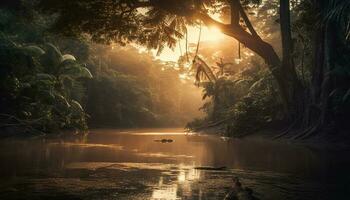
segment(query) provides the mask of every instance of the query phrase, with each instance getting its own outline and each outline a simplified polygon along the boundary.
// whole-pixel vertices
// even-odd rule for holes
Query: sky
[[[186,39],[184,38],[178,43],[174,49],[171,49],[167,47],[166,46],[159,56],[158,54],[157,56],[157,50],[151,50],[155,58],[166,62],[168,61],[177,62],[179,57],[181,54],[181,50],[184,55],[186,51]],[[219,43],[223,41],[223,39],[228,36],[226,36],[220,32],[219,28],[202,26],[201,35],[200,41],[205,42],[211,41],[215,41]],[[200,27],[187,26],[188,34],[188,46],[190,43],[197,44],[199,37]],[[211,14],[212,18],[218,21],[221,21],[221,17],[220,14]],[[143,8],[139,8],[138,11],[143,14],[147,12],[147,10]],[[137,48],[139,48],[141,52],[142,51],[148,51],[146,48],[138,46]]]
[[[152,50],[153,53],[156,58],[161,60],[164,61],[172,61],[176,62],[181,54],[180,47],[181,44],[181,49],[183,54],[185,53],[186,45],[186,40],[182,39],[177,45],[175,49],[165,48],[159,56],[156,55],[157,51],[158,50]],[[214,42],[219,44],[224,41],[224,39],[229,36],[227,36],[221,33],[220,30],[214,27],[209,27],[203,26],[201,35],[200,42],[207,42],[209,41]],[[188,46],[190,43],[197,44],[199,37],[199,27],[188,27]],[[199,52],[201,47],[202,46],[199,46]]]

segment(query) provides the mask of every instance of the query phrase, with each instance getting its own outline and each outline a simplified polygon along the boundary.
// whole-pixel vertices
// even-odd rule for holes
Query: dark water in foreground
[[[119,199],[124,200],[159,199],[203,199],[223,199],[231,184],[231,177],[235,176],[239,177],[244,185],[252,188],[257,196],[262,199],[281,200],[295,199],[306,200],[335,200],[350,199],[350,163],[349,152],[338,152],[320,151],[284,144],[262,141],[228,140],[219,137],[209,136],[185,136],[181,130],[174,129],[140,130],[133,131],[95,130],[84,140],[12,140],[0,141],[0,199]],[[196,166],[226,166],[228,170],[220,171],[205,171],[193,169]],[[165,144],[153,141],[161,138],[170,138],[175,142]]]

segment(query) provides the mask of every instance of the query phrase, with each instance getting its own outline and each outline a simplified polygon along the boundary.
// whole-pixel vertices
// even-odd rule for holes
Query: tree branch
[[[207,26],[214,26],[220,29],[222,33],[229,36],[234,38],[247,47],[262,57],[270,65],[276,67],[280,66],[281,62],[278,56],[271,45],[263,41],[258,35],[254,29],[243,9],[240,3],[238,5],[238,9],[250,32],[245,31],[241,26],[233,26],[230,24],[225,24],[215,20],[206,13],[204,12],[198,12],[194,9],[184,9],[179,12],[177,11],[181,9],[169,8],[170,5],[162,3],[158,3],[159,0],[150,0],[146,2],[148,3],[143,2],[142,5],[150,6],[159,8],[176,15],[181,16],[191,17],[195,19],[200,20]]]
[[[260,37],[255,30],[250,21],[243,8],[240,2],[238,2],[238,6],[239,12],[250,32],[254,37],[261,39]]]
[[[229,24],[224,24],[215,20],[208,15],[209,14],[201,13],[195,13],[194,17],[201,20],[208,26],[214,26],[218,27],[221,31],[223,33],[234,38],[247,47],[265,59],[265,60],[269,65],[278,66],[279,66],[281,61],[276,53],[273,49],[271,45],[264,41],[259,38],[261,37],[254,36],[243,29],[241,26],[233,27]]]
[[[230,4],[231,16],[231,26],[239,26],[239,21],[240,17],[239,12],[239,4],[240,4],[238,0],[230,0]]]

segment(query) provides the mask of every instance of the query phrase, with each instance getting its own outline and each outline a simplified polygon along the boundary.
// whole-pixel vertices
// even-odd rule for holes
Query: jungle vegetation
[[[65,130],[76,133],[83,133],[92,127],[116,127],[120,128],[141,127],[173,127],[184,126],[186,122],[199,115],[199,104],[189,99],[200,99],[200,93],[193,92],[195,85],[179,80],[179,71],[173,68],[174,63],[166,63],[155,60],[152,54],[139,52],[137,48],[131,46],[125,47],[117,46],[113,47],[94,43],[83,37],[64,37],[49,30],[54,22],[51,18],[40,13],[36,9],[36,1],[16,5],[0,8],[0,64],[1,74],[0,91],[1,95],[0,112],[0,128],[3,135],[14,134],[34,135],[55,134],[60,133]]]
[[[174,107],[180,101],[170,92],[172,96],[162,93],[174,89],[170,87],[154,89],[159,84],[151,82],[161,81],[157,75],[163,73],[159,68],[160,64],[144,58],[137,64],[141,69],[126,71],[131,64],[124,68],[122,64],[117,64],[124,56],[115,56],[108,58],[99,45],[116,45],[118,49],[125,45],[134,44],[162,52],[165,47],[175,48],[178,40],[186,38],[188,26],[214,26],[227,36],[239,42],[240,46],[238,61],[225,59],[225,62],[216,59],[215,68],[205,63],[212,59],[210,52],[199,52],[193,49],[185,53],[173,67],[165,66],[166,80],[176,86],[179,73],[186,73],[195,77],[197,85],[204,90],[203,99],[208,99],[201,108],[207,115],[189,123],[188,128],[195,130],[203,129],[213,126],[220,126],[228,135],[237,136],[248,134],[267,127],[282,127],[286,130],[276,137],[290,137],[296,139],[305,139],[316,136],[331,138],[345,138],[350,127],[348,121],[350,110],[350,2],[342,0],[215,0],[108,0],[104,1],[88,0],[74,0],[68,1],[52,0],[34,1],[26,4],[20,3],[6,3],[7,9],[20,16],[32,16],[21,19],[15,23],[1,19],[2,44],[2,54],[22,54],[24,63],[16,63],[23,59],[12,59],[8,56],[2,60],[11,59],[2,64],[1,70],[6,70],[8,82],[2,80],[1,93],[6,95],[1,113],[5,113],[7,124],[27,122],[40,124],[31,127],[46,131],[49,121],[61,122],[58,127],[85,127],[87,114],[97,123],[108,122],[122,126],[130,126],[153,123],[171,119],[176,121]],[[29,83],[27,76],[35,77],[43,73],[53,79],[51,91],[54,100],[61,98],[67,105],[63,115],[55,111],[56,104],[39,98],[42,89],[37,89],[33,97],[23,94],[23,90],[34,87],[36,83]],[[73,67],[74,71],[68,70],[69,83],[66,83],[59,73],[48,71],[43,58],[57,54],[58,61],[51,60],[54,64],[49,66],[60,66],[64,69]],[[44,114],[32,113],[28,110],[14,108],[23,103],[32,109],[31,105],[34,101],[39,103]],[[165,96],[170,98],[167,108],[160,108],[158,102]],[[74,96],[72,90],[80,90],[86,88],[85,95]],[[192,68],[182,67],[190,62],[189,56],[195,60]],[[75,42],[62,40],[58,41],[54,37],[73,38]],[[31,33],[20,26],[30,26]],[[21,20],[30,20],[32,24],[25,22],[21,24]],[[180,86],[180,91],[187,91],[186,87]],[[17,71],[17,65],[26,68]],[[40,23],[35,23],[35,18],[40,18]],[[213,17],[220,14],[220,20]],[[51,119],[65,117],[57,121]],[[42,122],[40,118],[45,118],[46,122]],[[151,73],[143,73],[151,69]],[[10,87],[18,87],[15,91]],[[94,98],[105,96],[109,98]],[[20,98],[28,99],[23,102]]]

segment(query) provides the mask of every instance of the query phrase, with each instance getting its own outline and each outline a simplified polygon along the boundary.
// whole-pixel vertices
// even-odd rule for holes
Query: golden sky
[[[156,50],[152,51],[157,59],[159,59],[165,61],[177,61],[180,55],[180,49],[179,45],[181,45],[182,52],[183,54],[185,53],[186,45],[186,41],[187,40],[183,39],[177,45],[175,49],[173,49],[165,48],[159,56],[156,55]],[[209,41],[218,43],[218,45],[222,42],[224,42],[225,37],[228,37],[223,34],[222,34],[218,28],[214,27],[210,27],[202,26],[201,40],[199,41],[204,42]],[[189,45],[190,43],[197,44],[199,35],[199,27],[188,27],[188,41]],[[200,51],[200,46],[199,49]]]

